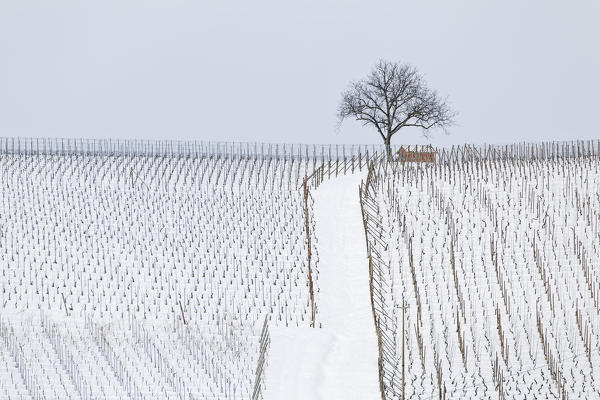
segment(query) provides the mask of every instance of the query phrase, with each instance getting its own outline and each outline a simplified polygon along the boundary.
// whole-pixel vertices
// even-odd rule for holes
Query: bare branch
[[[381,60],[375,66],[367,78],[350,84],[348,89],[343,92],[337,115],[340,124],[347,118],[352,118],[365,124],[374,126],[388,147],[392,136],[401,129],[405,127],[419,127],[423,129],[423,134],[427,135],[429,130],[435,128],[445,129],[452,125],[457,114],[450,107],[446,98],[441,98],[436,91],[429,89],[415,68],[407,64],[393,63]]]

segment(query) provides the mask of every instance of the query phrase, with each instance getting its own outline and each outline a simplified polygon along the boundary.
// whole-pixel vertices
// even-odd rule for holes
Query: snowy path
[[[367,400],[380,398],[377,369],[377,344],[370,304],[365,240],[357,188],[364,173],[325,181],[312,195],[315,201],[316,232],[319,257],[319,283],[320,291],[316,296],[318,320],[322,325],[322,329],[300,328],[277,328],[271,330],[271,345],[267,375],[267,400],[293,399],[356,399]]]

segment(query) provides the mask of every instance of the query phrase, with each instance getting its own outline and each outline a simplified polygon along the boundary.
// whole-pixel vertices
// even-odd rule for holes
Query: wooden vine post
[[[67,317],[69,316],[68,310],[66,302],[64,295],[65,294],[61,292],[61,294]]]
[[[408,307],[403,296],[402,305],[402,360],[402,367],[401,384],[401,388],[402,394],[401,399],[404,400],[405,398],[405,312]]]
[[[308,200],[309,192],[307,182],[309,177],[305,177],[303,184],[304,201],[305,221],[305,225],[307,241],[308,251],[308,269],[309,291],[311,306],[311,327],[315,328],[315,318],[316,314],[314,298],[314,294],[312,274],[311,257],[312,259],[311,246],[310,223],[308,204]]]
[[[182,317],[182,319],[185,326],[187,324],[186,321],[182,305],[180,299],[179,301],[179,305]]]

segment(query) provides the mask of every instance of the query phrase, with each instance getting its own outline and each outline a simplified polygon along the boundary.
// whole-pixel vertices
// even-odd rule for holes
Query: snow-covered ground
[[[379,399],[378,350],[369,294],[367,253],[357,186],[367,173],[343,174],[364,163],[353,158],[347,163],[318,160],[305,156],[242,155],[181,157],[132,154],[0,154],[0,398],[152,398],[247,399],[252,396],[264,349],[268,348],[264,398],[271,399]],[[530,161],[525,159],[409,165],[396,163],[375,181],[370,197],[370,254],[378,253],[376,313],[386,340],[383,381],[389,399],[397,399],[401,391],[402,315],[399,307],[405,298],[405,392],[410,399],[447,397],[464,399],[599,398],[600,312],[600,161],[595,155]],[[325,178],[308,203],[317,327],[310,329],[311,309],[308,279],[308,249],[302,180],[320,165]],[[262,325],[269,326],[270,342],[260,335]]]
[[[266,317],[271,326],[309,326],[311,313],[307,274],[307,249],[303,192],[297,188],[314,164],[308,157],[273,157],[269,155],[189,157],[116,154],[112,155],[76,154],[68,155],[0,154],[0,360],[6,360],[0,368],[0,398],[19,398],[24,392],[34,398],[92,397],[96,398],[159,397],[248,399],[253,392],[259,351],[259,333]],[[318,289],[318,257],[314,257],[316,285]]]
[[[280,328],[271,330],[271,345],[267,375],[267,388],[266,399],[379,399],[377,360],[378,350],[369,293],[369,280],[366,247],[358,192],[359,184],[365,174],[355,174],[326,181],[313,193],[316,225],[317,249],[319,256],[319,290],[316,299],[320,328]]]
[[[597,377],[600,366],[600,227],[600,160],[596,158],[573,158],[527,162],[498,161],[441,165],[405,165],[381,174],[374,180],[372,200],[378,209],[381,229],[370,247],[382,257],[378,265],[386,273],[381,296],[381,313],[390,316],[392,321],[382,318],[382,328],[392,344],[385,358],[387,398],[396,398],[401,391],[402,314],[399,308],[404,298],[408,306],[405,318],[406,398],[437,398],[445,389],[447,398],[460,399],[502,398],[509,399],[600,399],[600,388]]]

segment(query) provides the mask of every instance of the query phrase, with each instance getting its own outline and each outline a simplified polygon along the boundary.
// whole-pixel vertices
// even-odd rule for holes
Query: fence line
[[[197,141],[157,140],[85,139],[57,138],[37,138],[3,137],[0,141],[0,154],[34,154],[67,155],[79,154],[98,155],[176,156],[183,157],[203,157],[214,156],[231,158],[242,157],[290,158],[311,160],[334,161],[348,160],[362,158],[373,153],[386,154],[385,146],[380,144],[363,145],[327,144],[303,144]],[[436,162],[471,161],[477,159],[485,160],[492,159],[549,159],[559,157],[587,157],[600,155],[600,140],[587,140],[583,141],[521,142],[505,145],[494,145],[490,144],[476,145],[468,144],[434,148],[429,145],[392,145],[392,152],[396,153],[400,148],[417,151],[433,151],[436,155]]]
[[[86,154],[91,155],[121,155],[204,157],[212,156],[236,158],[241,157],[292,158],[301,159],[332,160],[355,157],[361,154],[371,153],[382,150],[384,145],[300,144],[245,142],[184,141],[168,140],[137,140],[38,138],[2,137],[0,141],[0,153],[13,154],[38,154],[61,155]]]
[[[377,151],[371,152],[367,151],[366,153],[354,156],[349,159],[337,160],[335,163],[322,161],[321,165],[314,170],[306,179],[309,185],[316,189],[323,181],[332,177],[336,177],[341,174],[346,175],[349,170],[353,174],[356,170],[360,171],[364,168],[368,168],[368,164],[381,160],[382,155],[386,152]]]
[[[395,325],[395,319],[390,317],[385,310],[385,301],[387,292],[390,270],[389,266],[382,261],[379,253],[376,249],[376,244],[382,244],[383,229],[379,207],[372,193],[377,172],[383,163],[370,162],[367,177],[359,187],[359,197],[364,227],[369,269],[369,285],[372,311],[377,339],[378,347],[378,370],[380,391],[382,400],[399,398],[395,390],[395,381],[399,378],[395,360],[396,351],[395,346],[395,338],[390,338],[386,331],[396,332]]]

